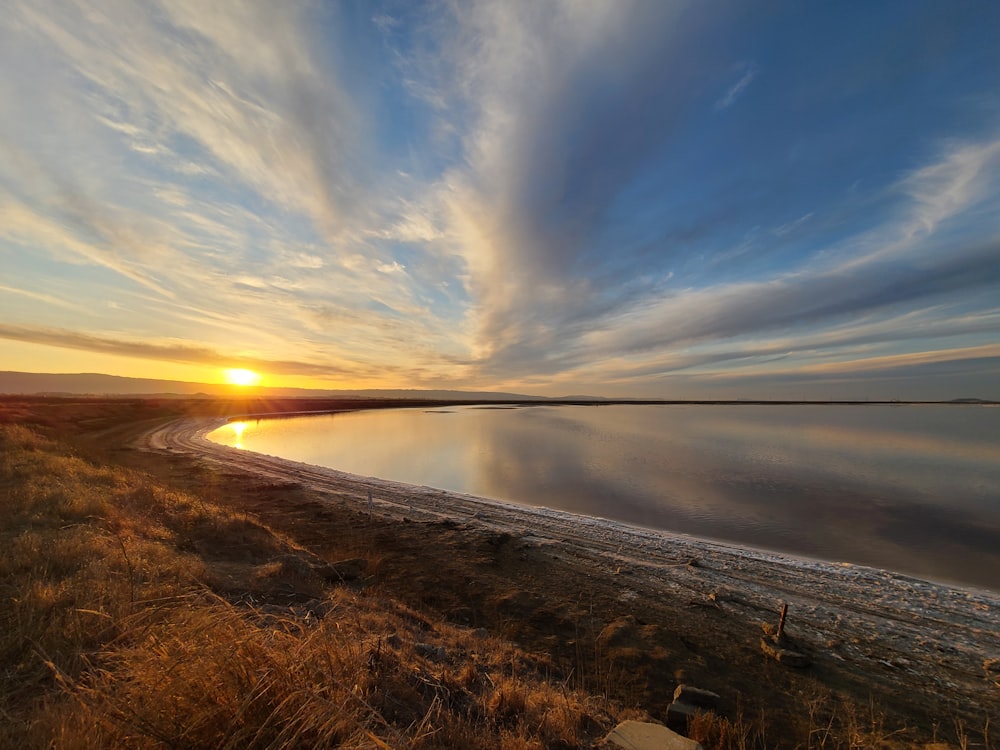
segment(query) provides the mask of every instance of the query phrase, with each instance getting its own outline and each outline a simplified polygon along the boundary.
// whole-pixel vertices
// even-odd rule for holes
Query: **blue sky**
[[[254,3],[12,0],[0,19],[0,341],[0,369],[115,374],[216,382],[225,367],[251,367],[271,385],[501,389],[543,394],[745,398],[1000,398],[1000,6],[985,2],[516,2]]]

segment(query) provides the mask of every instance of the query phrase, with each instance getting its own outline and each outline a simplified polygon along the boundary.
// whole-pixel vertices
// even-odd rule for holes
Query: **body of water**
[[[876,566],[931,579],[1000,590],[1000,408],[981,406],[752,406],[657,405],[539,406],[511,408],[485,407],[380,410],[230,424],[208,435],[216,442],[353,473],[633,523],[649,527],[827,560]]]

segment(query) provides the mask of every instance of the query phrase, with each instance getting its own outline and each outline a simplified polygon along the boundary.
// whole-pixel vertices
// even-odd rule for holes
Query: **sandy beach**
[[[225,419],[189,418],[167,423],[143,435],[135,445],[146,451],[185,457],[228,475],[242,475],[275,485],[288,482],[331,504],[345,504],[379,522],[504,539],[522,558],[560,566],[597,583],[610,597],[617,597],[622,615],[650,619],[659,611],[669,630],[690,627],[693,640],[709,634],[723,660],[761,660],[762,677],[770,668],[788,672],[788,667],[768,663],[758,651],[762,623],[775,621],[781,604],[789,604],[789,633],[812,663],[808,678],[830,687],[864,690],[907,716],[922,716],[937,706],[937,715],[965,717],[971,722],[1000,715],[1000,596],[991,592],[961,589],[860,566],[826,563],[670,534],[546,509],[525,507],[345,473],[221,446],[204,437]],[[727,680],[715,659],[701,659],[700,678],[724,686]],[[701,651],[712,646],[699,641],[690,650]]]

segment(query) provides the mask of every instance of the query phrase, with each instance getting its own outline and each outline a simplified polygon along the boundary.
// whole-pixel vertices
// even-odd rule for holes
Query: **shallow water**
[[[208,437],[223,444],[359,474],[567,511],[828,560],[877,566],[932,579],[1000,590],[1000,408],[977,406],[532,406],[517,408],[476,407],[384,410],[237,423],[218,429]]]

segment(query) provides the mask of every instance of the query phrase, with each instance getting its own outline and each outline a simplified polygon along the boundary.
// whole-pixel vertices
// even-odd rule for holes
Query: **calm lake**
[[[510,408],[485,406],[436,409],[393,409],[235,423],[214,431],[208,438],[227,445],[345,471],[534,506],[543,506],[660,529],[816,558],[875,566],[931,579],[1000,590],[1000,408],[983,406],[842,406],[667,405],[539,406]]]

